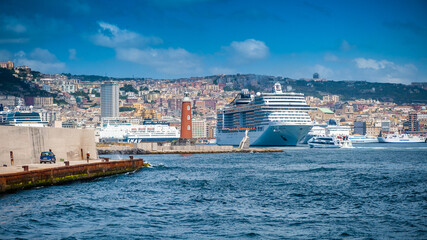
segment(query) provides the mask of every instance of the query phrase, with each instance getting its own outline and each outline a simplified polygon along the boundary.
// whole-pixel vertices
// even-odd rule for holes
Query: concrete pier
[[[132,158],[128,160],[115,160],[105,161],[99,160],[88,163],[85,161],[79,161],[65,162],[53,164],[33,164],[11,167],[0,167],[0,193],[12,192],[18,190],[26,189],[38,186],[43,186],[59,184],[67,182],[104,176],[128,172],[136,170],[148,165],[147,163],[144,163],[143,159],[134,159]]]
[[[144,154],[193,154],[216,153],[233,153],[256,152],[260,153],[271,152],[283,152],[283,150],[275,148],[255,148],[243,149],[233,148],[233,146],[204,145],[175,146],[171,145],[168,143],[160,145],[155,142],[150,143],[142,143],[134,144],[134,146],[122,145],[114,145],[106,147],[98,147],[98,154],[117,154],[121,155]]]

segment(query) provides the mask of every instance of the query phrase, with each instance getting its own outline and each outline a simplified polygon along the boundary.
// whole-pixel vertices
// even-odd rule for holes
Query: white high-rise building
[[[118,117],[119,115],[119,89],[118,85],[114,82],[105,82],[101,87],[101,116],[102,118],[107,117]]]
[[[207,126],[206,121],[202,120],[194,120],[193,118],[192,123],[192,137],[195,138],[206,138],[207,136]]]

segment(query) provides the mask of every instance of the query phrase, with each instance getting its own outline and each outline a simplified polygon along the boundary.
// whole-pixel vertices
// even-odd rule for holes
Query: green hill
[[[0,95],[10,95],[19,97],[30,96],[40,96],[44,97],[53,96],[52,94],[41,89],[37,88],[35,84],[14,76],[13,75],[14,72],[11,70],[3,68],[0,68]]]

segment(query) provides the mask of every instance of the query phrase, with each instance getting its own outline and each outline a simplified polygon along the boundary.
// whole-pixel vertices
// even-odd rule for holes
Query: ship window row
[[[291,101],[275,100],[269,100],[265,102],[268,103],[305,103],[305,101],[296,101],[298,100]]]
[[[267,96],[269,97],[256,98],[255,101],[269,100],[273,99],[286,100],[296,99],[301,100],[305,100],[305,98],[301,96],[281,96],[277,97],[273,96]]]
[[[296,116],[305,117],[309,117],[308,115],[304,114],[274,114],[276,115],[271,114],[271,115],[268,116],[270,117],[274,117],[289,116]]]
[[[270,122],[290,122],[297,123],[301,123],[305,122],[309,123],[312,121],[306,120],[273,120]]]
[[[291,117],[287,116],[285,117],[281,116],[283,117],[277,116],[270,116],[267,118],[272,119],[310,119],[310,117],[308,116],[301,116]]]

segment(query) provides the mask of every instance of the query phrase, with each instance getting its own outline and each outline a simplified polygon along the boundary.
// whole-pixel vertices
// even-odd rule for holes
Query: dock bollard
[[[29,167],[26,165],[21,167],[23,168],[24,171],[29,171]]]
[[[134,157],[133,156],[129,156],[130,160],[133,160]]]
[[[65,166],[69,166],[69,161],[64,161]]]

